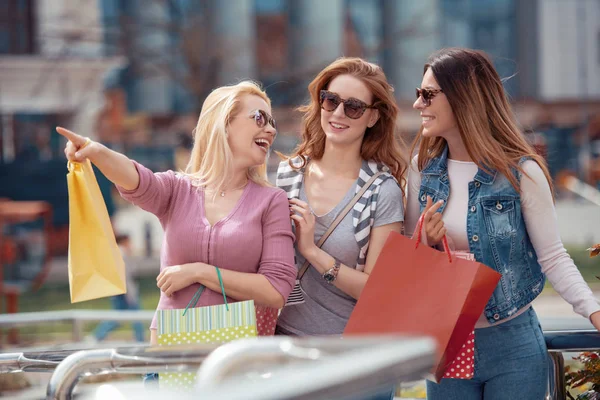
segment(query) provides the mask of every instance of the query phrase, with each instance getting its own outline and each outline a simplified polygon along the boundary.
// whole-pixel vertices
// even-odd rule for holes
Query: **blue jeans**
[[[442,379],[439,384],[427,380],[427,399],[432,400],[442,399],[447,400],[470,400],[481,399],[490,400],[513,399],[543,400],[547,389],[549,369],[549,363],[545,341],[537,316],[533,309],[529,307],[527,311],[515,318],[499,325],[475,330],[475,374],[471,380],[449,379]]]
[[[392,388],[383,390],[371,396],[365,398],[362,400],[392,400],[394,397],[396,390],[395,386]]]
[[[136,303],[130,303],[125,295],[119,295],[111,297],[112,308],[116,310],[139,310],[139,305]],[[98,341],[102,341],[111,331],[117,328],[120,324],[115,321],[104,321],[95,328],[94,335]],[[144,335],[144,328],[141,322],[132,323],[135,334],[135,337],[138,342],[142,342],[145,340]]]

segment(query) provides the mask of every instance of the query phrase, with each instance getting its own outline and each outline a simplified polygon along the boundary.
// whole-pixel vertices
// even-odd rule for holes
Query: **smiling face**
[[[241,97],[237,112],[231,119],[228,125],[227,130],[228,143],[231,149],[234,161],[237,168],[248,168],[258,166],[265,163],[269,150],[274,140],[276,133],[275,129],[269,122],[269,118],[272,113],[271,108],[264,99],[258,96],[248,94]]]
[[[343,101],[336,108],[331,111],[321,108],[321,126],[325,134],[327,143],[347,146],[353,144],[362,142],[366,129],[374,125],[377,121],[379,117],[378,110],[369,108],[357,119],[350,118],[346,115]],[[335,77],[325,89],[330,93],[337,94],[341,99],[346,100],[354,99],[369,105],[373,105],[373,96],[366,84],[353,76],[344,74]]]
[[[442,137],[447,140],[459,136],[459,132],[454,114],[446,96],[443,92],[439,92],[430,100],[431,104],[427,105],[423,98],[419,97],[413,104],[413,108],[420,111],[423,129],[422,134],[426,137]],[[439,90],[441,89],[430,67],[424,74],[421,85],[421,89],[426,89]]]

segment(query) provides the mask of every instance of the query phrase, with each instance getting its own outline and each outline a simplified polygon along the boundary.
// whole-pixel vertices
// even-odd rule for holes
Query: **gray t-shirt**
[[[342,333],[357,301],[331,284],[327,283],[316,269],[311,267],[307,271],[301,281],[301,286],[304,293],[305,303],[287,306],[283,308],[278,320],[278,326],[292,334],[299,335],[334,335]],[[324,243],[322,249],[348,267],[355,268],[360,249],[355,239],[352,212],[349,212],[339,224]],[[403,221],[404,214],[401,190],[395,180],[389,179],[382,183],[380,190],[374,217],[374,227]],[[337,216],[354,196],[355,192],[354,184],[343,199],[335,208],[325,215],[316,217],[315,232],[315,243],[319,240]],[[297,268],[301,268],[305,260],[296,247],[296,262]],[[303,201],[307,201],[303,183],[298,197]]]

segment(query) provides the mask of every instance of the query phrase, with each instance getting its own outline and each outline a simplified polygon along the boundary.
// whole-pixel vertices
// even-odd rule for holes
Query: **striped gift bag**
[[[233,303],[227,303],[220,273],[217,267],[217,273],[221,282],[221,287],[226,304],[194,308],[204,289],[203,285],[198,291],[185,309],[157,310],[158,346],[164,346],[203,343],[226,343],[236,339],[257,337],[257,326],[255,305],[253,300]],[[159,385],[173,390],[189,391],[194,387],[196,374],[192,373],[159,373]]]

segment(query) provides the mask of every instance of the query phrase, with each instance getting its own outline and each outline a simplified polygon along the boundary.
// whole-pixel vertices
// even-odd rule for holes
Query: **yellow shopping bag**
[[[69,236],[68,269],[71,299],[72,303],[126,293],[125,265],[120,251],[116,243],[115,237],[105,204],[93,171],[90,160],[81,163],[69,161],[67,178],[69,199]]]

